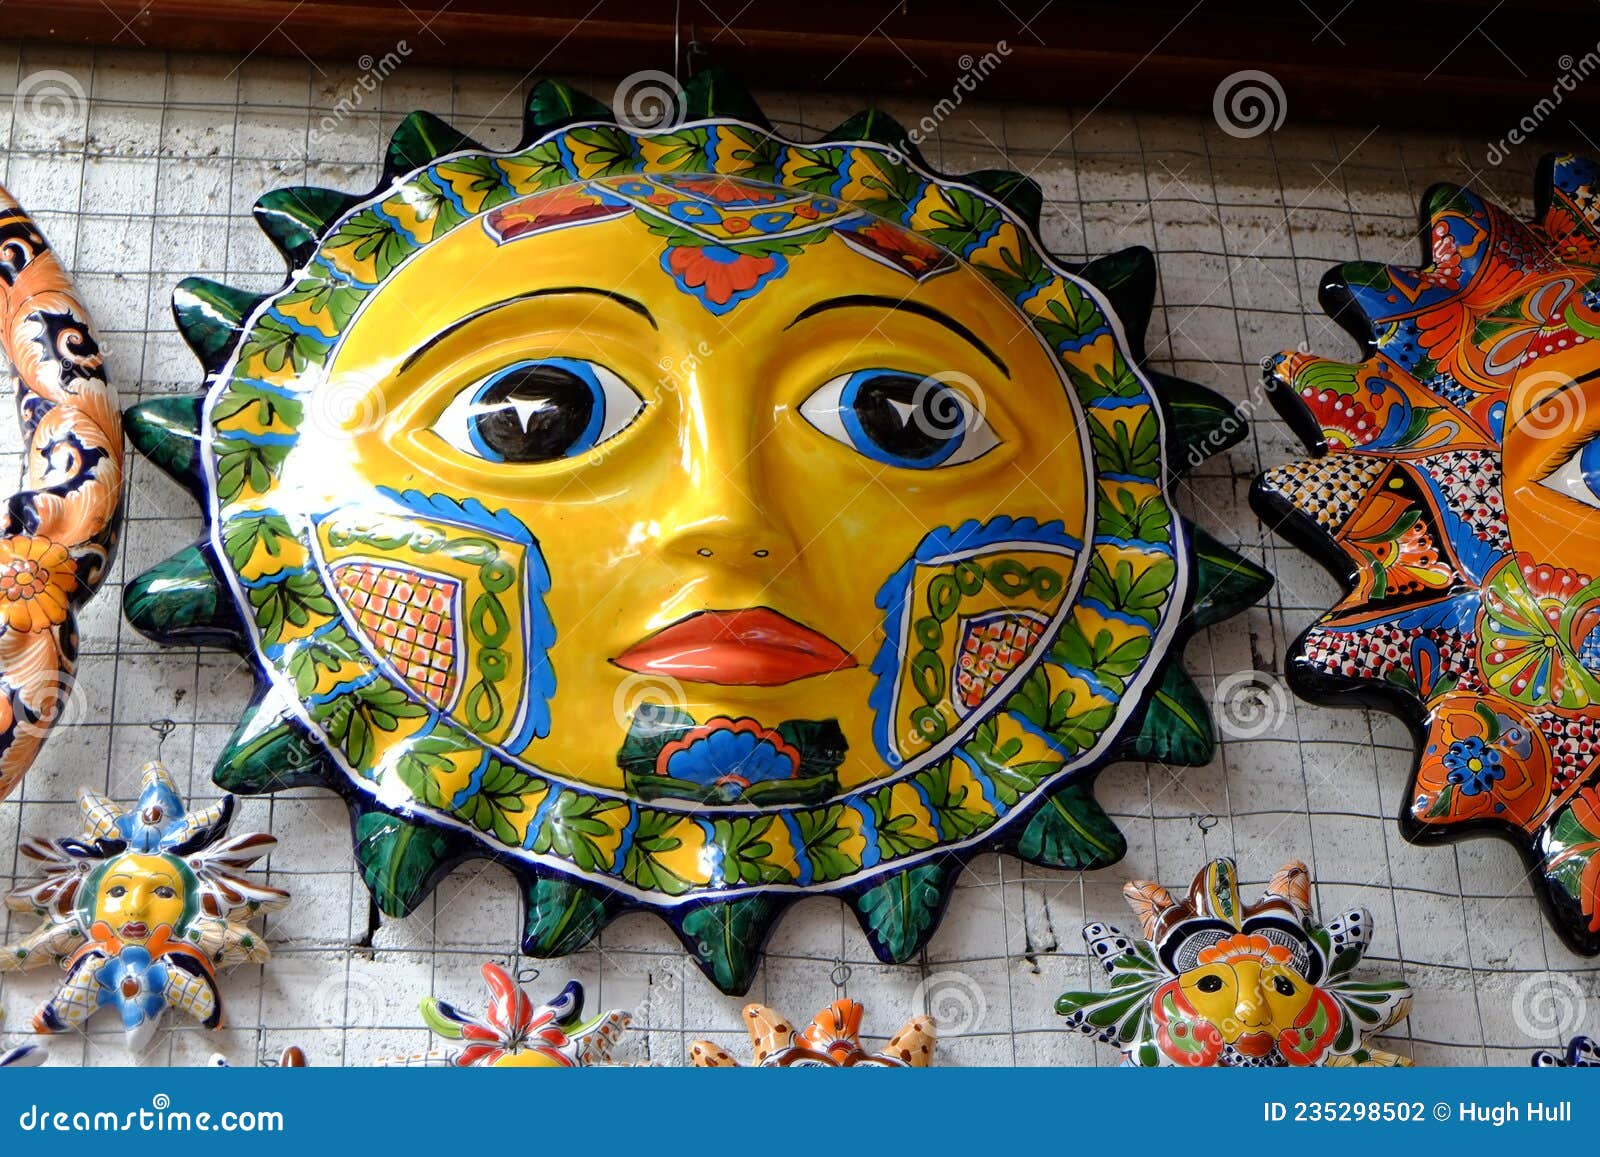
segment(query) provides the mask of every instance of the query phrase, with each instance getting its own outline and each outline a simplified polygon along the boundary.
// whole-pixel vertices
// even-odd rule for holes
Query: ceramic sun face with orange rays
[[[1425,199],[1426,266],[1419,269],[1352,263],[1336,268],[1323,288],[1323,306],[1363,343],[1366,359],[1352,365],[1299,354],[1281,354],[1268,373],[1274,400],[1317,457],[1273,469],[1258,479],[1253,497],[1262,514],[1318,555],[1345,582],[1348,594],[1298,640],[1287,664],[1291,685],[1308,699],[1375,703],[1405,715],[1418,736],[1419,761],[1401,820],[1410,839],[1427,840],[1485,831],[1512,839],[1535,871],[1546,908],[1563,938],[1579,953],[1600,954],[1600,466],[1600,213],[1593,160],[1559,155],[1542,163],[1536,219],[1529,225],[1464,188],[1437,186]]]
[[[860,1003],[842,998],[820,1012],[808,1026],[797,1031],[784,1016],[761,1004],[751,1003],[743,1011],[752,1046],[752,1063],[757,1067],[877,1067],[892,1068],[929,1067],[937,1039],[934,1018],[923,1014],[909,1019],[879,1052],[868,1053],[859,1039],[864,1009]],[[734,1067],[739,1064],[728,1051],[707,1040],[693,1043],[689,1057],[694,1067]]]

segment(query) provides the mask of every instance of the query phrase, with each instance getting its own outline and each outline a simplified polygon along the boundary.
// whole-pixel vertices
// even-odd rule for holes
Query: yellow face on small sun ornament
[[[1068,992],[1056,1004],[1069,1027],[1121,1048],[1129,1065],[1201,1067],[1404,1065],[1410,1061],[1367,1047],[1366,1037],[1399,1022],[1410,1008],[1411,992],[1403,983],[1359,981],[1350,976],[1368,945],[1372,918],[1363,910],[1347,911],[1324,927],[1311,914],[1309,877],[1303,864],[1293,862],[1278,870],[1259,901],[1243,903],[1235,863],[1219,858],[1201,870],[1181,900],[1155,882],[1133,881],[1123,891],[1141,922],[1142,943],[1105,924],[1090,924],[1082,930],[1091,952],[1110,978],[1110,992]]]
[[[118,858],[101,878],[94,902],[95,921],[106,924],[124,943],[146,943],[158,929],[173,930],[181,925],[186,905],[186,886],[179,868],[166,857],[130,853]]]
[[[354,802],[364,873],[387,911],[408,911],[454,861],[493,854],[529,882],[529,953],[570,951],[627,905],[662,910],[721,987],[742,992],[767,925],[793,897],[818,888],[849,894],[884,959],[906,959],[930,932],[957,859],[999,841],[1036,861],[1080,868],[1116,860],[1122,839],[1086,789],[1092,771],[1120,752],[1204,763],[1212,745],[1201,699],[1168,654],[1200,615],[1225,615],[1260,594],[1266,577],[1218,546],[1198,556],[1167,496],[1170,460],[1197,461],[1243,431],[1228,406],[1183,383],[1184,436],[1170,438],[1153,383],[1136,366],[1152,271],[1147,254],[1124,254],[1073,272],[1051,262],[1030,231],[1038,190],[1007,174],[944,179],[885,142],[881,119],[852,122],[830,143],[805,146],[705,105],[698,119],[646,133],[619,127],[567,89],[536,89],[525,143],[491,154],[419,116],[398,133],[385,186],[365,199],[297,189],[265,197],[258,213],[297,267],[285,289],[255,304],[206,282],[179,291],[178,317],[216,377],[206,398],[142,407],[132,437],[208,502],[210,537],[129,587],[129,617],[157,638],[226,640],[258,657],[264,691],[216,771],[235,791],[332,782]]]
[[[86,788],[78,794],[84,829],[78,838],[24,840],[20,854],[42,866],[42,874],[15,887],[5,898],[8,908],[42,918],[36,930],[0,948],[0,973],[56,963],[66,972],[58,991],[35,1013],[35,1032],[56,1033],[83,1027],[99,1010],[110,1009],[120,1016],[130,1048],[141,1052],[154,1038],[169,1009],[179,1009],[208,1029],[220,1026],[224,1013],[217,968],[266,961],[270,953],[261,935],[248,925],[254,915],[285,906],[289,893],[251,878],[247,869],[277,842],[266,833],[229,834],[235,806],[231,796],[202,809],[188,810],[166,766],[155,760],[144,767],[139,800],[125,807]]]

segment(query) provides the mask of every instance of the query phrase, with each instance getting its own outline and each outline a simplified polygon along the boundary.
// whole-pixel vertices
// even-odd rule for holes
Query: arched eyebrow
[[[425,341],[406,358],[400,367],[400,372],[406,371],[429,350],[463,327],[497,310],[526,301],[544,297],[562,295],[583,295],[599,297],[613,301],[644,318],[653,329],[659,331],[659,325],[645,305],[635,299],[616,292],[595,287],[577,286],[558,286],[536,290],[506,298],[482,307],[456,320]]]
[[[888,296],[864,295],[848,295],[819,302],[803,309],[785,329],[790,328],[804,320],[830,310],[861,307],[887,309],[917,315],[941,325],[955,333],[977,349],[1009,379],[1009,369],[993,350],[965,325],[937,308],[920,303]]]
[[[1572,379],[1542,395],[1526,407],[1525,413],[1530,412],[1568,391],[1586,383],[1600,378],[1600,369],[1596,369],[1572,378]]]

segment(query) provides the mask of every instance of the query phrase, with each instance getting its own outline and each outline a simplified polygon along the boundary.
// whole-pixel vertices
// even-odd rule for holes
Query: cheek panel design
[[[487,742],[515,754],[550,731],[550,702],[556,687],[548,653],[556,634],[543,600],[550,583],[537,543],[523,524],[506,511],[490,512],[480,501],[381,489],[377,493],[395,504],[398,514],[366,507],[347,508],[316,520],[322,564],[343,604],[346,626],[390,664],[402,683]]]

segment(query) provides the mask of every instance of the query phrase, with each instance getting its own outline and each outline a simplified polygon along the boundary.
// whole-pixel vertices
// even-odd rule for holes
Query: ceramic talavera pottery
[[[867,1053],[859,1040],[864,1006],[852,1000],[840,999],[817,1014],[809,1026],[797,1031],[783,1016],[760,1004],[748,1004],[743,1011],[752,1046],[752,1063],[759,1067],[929,1067],[937,1040],[934,1017],[924,1015],[911,1018],[889,1041],[881,1052]],[[735,1067],[739,1062],[727,1051],[708,1041],[696,1041],[690,1048],[690,1063],[696,1067]]]
[[[304,1068],[309,1066],[305,1053],[300,1047],[291,1045],[283,1049],[276,1061],[266,1063],[263,1067],[290,1068]],[[224,1068],[233,1067],[224,1054],[216,1053],[209,1058],[210,1067]]]
[[[685,93],[686,121],[648,132],[617,125],[605,108],[556,83],[534,89],[522,145],[491,153],[425,113],[408,118],[391,142],[382,186],[362,196],[299,187],[264,196],[256,215],[293,267],[285,287],[262,298],[198,280],[179,288],[175,314],[210,375],[207,394],[145,403],[129,413],[131,440],[200,497],[208,536],[129,584],[124,607],[138,629],[168,643],[222,642],[254,657],[261,689],[214,772],[229,791],[332,784],[351,802],[360,868],[385,913],[407,913],[463,858],[494,856],[526,885],[525,952],[539,957],[574,951],[628,907],[662,913],[719,988],[744,992],[769,928],[790,901],[823,890],[847,897],[883,960],[909,959],[931,936],[961,862],[984,847],[1072,870],[1114,863],[1124,840],[1089,792],[1095,770],[1121,756],[1204,764],[1214,748],[1205,703],[1177,659],[1187,635],[1257,599],[1268,577],[1184,522],[1167,492],[1174,475],[1244,432],[1236,412],[1208,391],[1140,369],[1155,272],[1140,249],[1069,270],[1036,241],[1039,189],[1017,174],[935,175],[882,116],[863,114],[812,146],[782,138],[726,77],[701,76]]]
[[[1321,701],[1371,703],[1399,712],[1414,726],[1420,755],[1400,822],[1410,838],[1424,841],[1486,831],[1509,839],[1522,851],[1557,930],[1577,952],[1600,954],[1600,471],[1600,215],[1594,161],[1559,155],[1542,162],[1536,221],[1529,225],[1460,186],[1436,186],[1424,200],[1425,265],[1419,269],[1358,263],[1337,267],[1324,283],[1323,306],[1361,342],[1366,359],[1353,365],[1300,354],[1281,354],[1268,369],[1273,398],[1318,457],[1270,470],[1257,481],[1253,497],[1262,514],[1317,554],[1346,585],[1346,596],[1296,642],[1288,662],[1290,683],[1301,695]]]
[[[102,351],[86,311],[61,264],[27,213],[0,187],[0,346],[10,364],[23,442],[23,490],[9,498],[0,517],[0,799],[17,785],[72,696],[78,653],[77,613],[103,582],[118,535],[122,505],[123,435],[116,394],[106,380]]]
[[[1108,992],[1067,992],[1056,1004],[1069,1027],[1119,1047],[1133,1066],[1409,1066],[1407,1059],[1366,1047],[1366,1038],[1399,1022],[1410,1009],[1412,991],[1401,981],[1359,981],[1350,976],[1367,948],[1371,927],[1369,912],[1351,909],[1323,927],[1311,914],[1308,875],[1303,863],[1285,864],[1255,904],[1242,902],[1234,861],[1218,858],[1198,873],[1186,897],[1178,900],[1156,882],[1132,881],[1123,890],[1141,925],[1142,939],[1130,938],[1111,925],[1096,923],[1084,927],[1084,939],[1110,979]]]
[[[430,997],[420,1004],[424,1020],[435,1033],[461,1045],[398,1058],[383,1059],[378,1064],[391,1067],[582,1067],[609,1064],[613,1047],[632,1019],[628,1012],[609,1010],[587,1019],[583,1016],[584,990],[578,981],[570,981],[555,998],[537,1006],[504,968],[485,962],[481,971],[490,993],[489,1004],[483,1014],[468,1013],[447,1002]]]
[[[8,1049],[0,1048],[0,1067],[34,1067],[43,1064],[49,1054],[45,1047],[36,1045],[21,1045]],[[4,1013],[0,1013],[1,1020]]]
[[[1600,1067],[1600,1043],[1585,1035],[1577,1035],[1570,1040],[1564,1050],[1558,1053],[1548,1050],[1539,1050],[1532,1055],[1531,1061],[1532,1067]]]
[[[265,833],[228,835],[235,804],[232,796],[197,812],[187,810],[166,767],[154,761],[143,768],[143,790],[136,804],[128,810],[85,788],[79,795],[86,828],[78,838],[24,840],[20,852],[43,867],[43,877],[14,888],[5,898],[10,909],[40,917],[41,927],[20,941],[0,948],[0,973],[58,963],[68,974],[56,994],[35,1014],[34,1031],[48,1034],[81,1027],[101,1008],[112,1008],[121,1018],[131,1048],[146,1048],[169,1007],[179,1009],[211,1029],[221,1024],[223,1009],[216,970],[247,962],[260,964],[270,955],[265,941],[245,923],[255,914],[285,906],[289,894],[245,874],[277,844]]]

